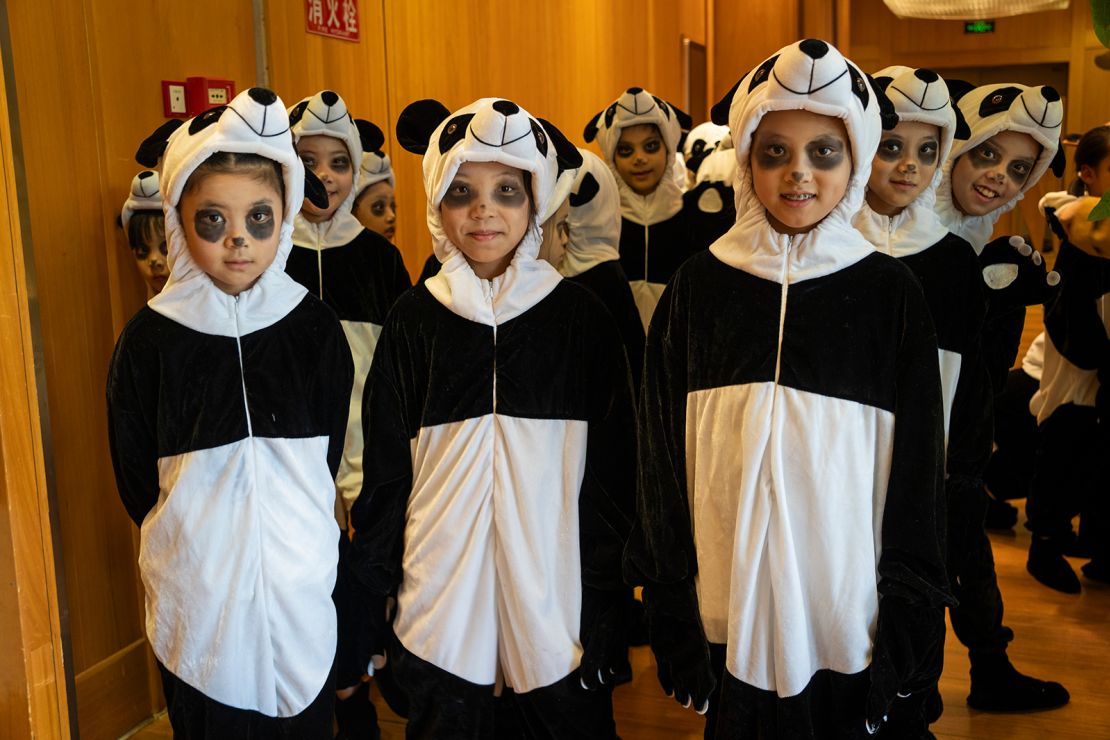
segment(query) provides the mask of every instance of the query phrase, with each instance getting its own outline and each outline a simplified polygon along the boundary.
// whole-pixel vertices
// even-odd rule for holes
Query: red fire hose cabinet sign
[[[359,41],[358,5],[357,0],[305,0],[306,22],[306,32],[351,41]]]

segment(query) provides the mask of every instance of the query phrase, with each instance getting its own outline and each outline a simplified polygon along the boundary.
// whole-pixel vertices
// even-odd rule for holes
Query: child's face
[[[845,195],[852,171],[852,155],[843,120],[802,110],[773,111],[763,117],[753,136],[750,163],[755,193],[766,209],[769,222],[775,230],[785,234],[799,234],[810,230],[828,215]]]
[[[878,213],[890,216],[895,215],[913,202],[930,184],[938,165],[940,131],[938,126],[919,122],[902,122],[892,131],[883,136],[873,161],[866,197],[871,208]]]
[[[168,278],[167,247],[164,231],[164,224],[160,220],[143,235],[142,244],[131,249],[139,272],[153,294],[159,293],[165,285]]]
[[[614,161],[617,172],[625,183],[635,192],[640,195],[648,195],[655,191],[662,179],[666,167],[668,156],[666,146],[657,126],[650,124],[642,124],[623,128],[615,150]]]
[[[1087,165],[1081,165],[1078,175],[1090,196],[1102,197],[1110,188],[1110,155],[1101,161],[1094,167]]]
[[[191,257],[221,291],[235,296],[252,286],[273,262],[277,252],[283,213],[282,197],[272,185],[246,174],[212,174],[205,177],[190,191],[183,195],[178,208]]]
[[[567,198],[542,226],[543,233],[538,258],[546,261],[557,268],[563,261],[569,240],[569,226],[570,204]]]
[[[330,220],[339,206],[344,202],[349,195],[353,186],[354,170],[350,153],[342,140],[331,136],[321,135],[303,136],[296,144],[297,151],[307,169],[312,170],[325,186],[329,197],[328,209],[319,209],[306,199],[302,207],[301,213],[309,222],[318,223]]]
[[[959,210],[968,216],[982,216],[988,214],[1007,203],[1020,192],[1033,170],[1041,148],[1030,135],[1013,131],[1002,131],[958,158],[952,169],[951,182],[953,201]]]
[[[389,182],[383,180],[368,187],[359,197],[354,206],[354,215],[365,228],[378,233],[392,241],[395,235],[396,207],[394,196],[394,189]]]
[[[441,221],[447,238],[463,252],[477,276],[487,279],[501,275],[511,261],[513,253],[527,231],[531,218],[531,205],[521,170],[497,162],[466,162],[461,165],[440,204]]]

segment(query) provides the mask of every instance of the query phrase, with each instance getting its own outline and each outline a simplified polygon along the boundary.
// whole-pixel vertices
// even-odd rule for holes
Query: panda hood
[[[132,217],[138,211],[163,211],[163,202],[160,187],[160,179],[158,173],[152,170],[145,170],[140,172],[133,178],[129,194],[122,208],[120,217],[122,226],[125,232]]]
[[[587,144],[596,138],[604,159],[616,178],[623,217],[635,223],[648,226],[670,219],[682,209],[683,204],[681,183],[686,181],[683,166],[675,155],[681,153],[680,144],[683,131],[689,129],[691,122],[689,116],[669,103],[638,87],[631,87],[605,110],[595,115],[586,126],[584,137]],[[666,164],[659,184],[654,192],[646,196],[638,194],[627,185],[616,170],[615,154],[623,128],[637,125],[653,125],[658,128],[667,150]]]
[[[931,70],[892,66],[879,71],[874,78],[875,85],[885,93],[900,121],[917,122],[937,126],[940,133],[937,166],[927,187],[896,216],[887,216],[877,213],[865,201],[853,222],[865,237],[881,251],[896,257],[903,257],[918,253],[941,241],[948,233],[948,228],[936,214],[936,192],[943,176],[943,167],[957,138],[961,140],[970,135],[966,125],[951,101],[948,87],[942,78]]]
[[[731,142],[729,130],[727,126],[716,124],[710,121],[699,124],[691,129],[684,141],[682,154],[687,167],[696,176],[703,161],[714,152],[722,148],[731,148]],[[722,145],[727,142],[727,147]]]
[[[442,264],[440,271],[424,284],[436,299],[453,312],[472,321],[494,325],[517,316],[547,296],[562,278],[548,262],[537,259],[542,237],[541,220],[558,206],[560,175],[581,165],[581,155],[552,124],[535,118],[510,100],[485,97],[451,114],[435,100],[417,101],[403,110],[397,125],[398,140],[406,149],[423,154],[423,176],[427,202],[427,223],[432,236],[434,254]],[[466,162],[496,162],[531,173],[532,193],[536,213],[504,274],[488,281],[478,277],[472,270],[464,254],[446,236],[438,207],[461,165]]]
[[[368,151],[363,153],[358,175],[357,186],[352,189],[354,195],[352,203],[369,187],[379,182],[387,181],[391,187],[395,187],[395,178],[389,156],[380,151]]]
[[[376,126],[365,121],[356,121],[352,118],[342,97],[329,89],[301,101],[288,111],[290,127],[295,145],[302,137],[319,135],[333,137],[343,142],[349,152],[353,175],[352,187],[347,197],[337,208],[329,220],[319,223],[311,223],[301,213],[296,218],[293,240],[296,245],[322,249],[346,245],[353,241],[364,228],[353,214],[353,204],[362,186],[361,165],[364,151],[379,148],[384,141],[384,135]]]
[[[825,275],[847,267],[874,252],[873,246],[852,226],[852,219],[860,209],[882,127],[878,98],[864,74],[824,40],[807,39],[783,48],[741,79],[712,112],[714,122],[728,122],[734,144],[737,165],[736,198],[737,222],[709,250],[727,265],[776,282],[795,282]],[[808,232],[793,237],[774,231],[767,218],[766,210],[755,194],[749,160],[754,132],[766,113],[783,110],[803,110],[843,120],[852,149],[852,172],[845,196],[822,221]]]
[[[564,277],[574,277],[602,263],[619,259],[618,245],[620,240],[621,218],[617,180],[608,166],[594,153],[580,148],[583,164],[578,170],[569,196],[570,212],[568,217],[569,239],[564,257],[559,269]]]
[[[170,274],[166,287],[148,302],[151,309],[196,331],[221,336],[240,336],[273,324],[281,319],[300,303],[307,291],[285,273],[285,264],[292,248],[293,221],[303,202],[305,189],[305,171],[294,148],[283,103],[272,91],[264,88],[252,88],[237,95],[230,104],[209,110],[176,129],[166,143],[162,169],[162,187]],[[231,296],[220,290],[190,256],[178,208],[186,184],[193,172],[212,155],[219,152],[257,154],[280,164],[284,180],[285,198],[276,257],[254,285],[237,296]]]
[[[1050,86],[1028,87],[1019,84],[1001,83],[972,89],[958,99],[957,104],[970,130],[969,137],[955,146],[943,167],[942,179],[937,190],[937,213],[949,230],[969,241],[978,254],[990,238],[995,224],[1002,215],[1014,208],[1026,192],[1035,185],[1050,167],[1059,174],[1063,173],[1064,159],[1059,144],[1063,114],[1063,106],[1058,92]],[[1003,130],[1029,134],[1042,148],[1034,167],[1022,188],[1011,200],[984,216],[969,216],[961,212],[953,202],[951,176],[952,169],[957,159]]]

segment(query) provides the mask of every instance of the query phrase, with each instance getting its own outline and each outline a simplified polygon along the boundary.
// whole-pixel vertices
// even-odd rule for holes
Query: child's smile
[[[958,158],[952,169],[951,184],[953,201],[959,210],[970,216],[983,216],[1008,203],[1019,193],[1032,172],[1040,152],[1040,146],[1027,134],[1011,131],[1002,131]]]

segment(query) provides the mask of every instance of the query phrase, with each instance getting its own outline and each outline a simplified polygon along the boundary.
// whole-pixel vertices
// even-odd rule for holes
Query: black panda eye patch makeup
[[[222,239],[226,231],[226,221],[221,213],[214,209],[202,208],[197,210],[194,216],[194,225],[197,235],[206,242],[217,243]]]
[[[273,208],[267,204],[257,204],[252,210],[246,224],[247,231],[252,238],[259,240],[265,240],[270,238],[274,233],[276,222],[274,217]]]
[[[210,243],[218,243],[226,237],[228,229],[228,220],[220,210],[210,207],[200,207],[194,215],[194,226],[198,237]],[[250,237],[257,240],[266,240],[273,236],[276,227],[273,206],[265,202],[260,202],[252,205],[245,219],[245,228]]]
[[[522,183],[518,179],[510,177],[504,177],[498,180],[492,194],[492,200],[499,205],[511,208],[518,208],[527,204],[527,196]],[[470,207],[479,199],[479,194],[474,187],[463,180],[455,180],[451,185],[442,200],[441,205],[453,209]]]
[[[882,160],[888,162],[895,162],[901,159],[903,148],[903,141],[897,137],[889,137],[882,140],[877,151],[877,156]]]
[[[831,170],[840,166],[845,159],[846,145],[839,137],[829,135],[818,137],[804,144],[807,160],[810,167],[819,170]],[[792,161],[791,145],[776,135],[758,142],[754,150],[753,158],[761,168],[770,169],[786,165]]]

